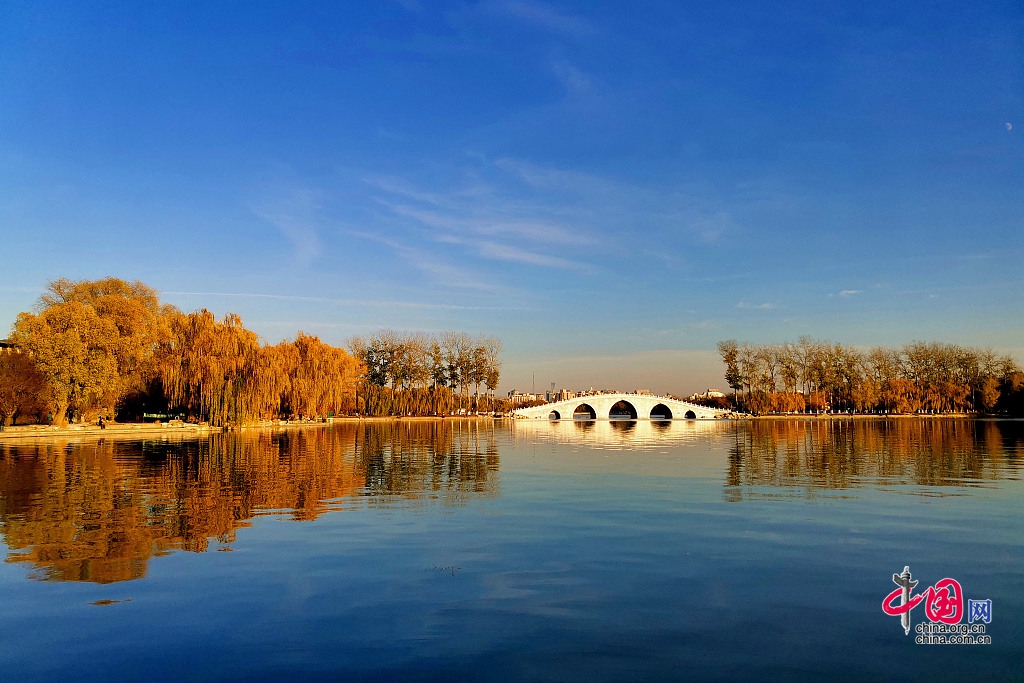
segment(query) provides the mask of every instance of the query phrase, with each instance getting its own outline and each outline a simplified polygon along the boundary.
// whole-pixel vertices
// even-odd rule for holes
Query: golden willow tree
[[[764,345],[740,344],[733,340],[719,342],[718,349],[726,368],[725,379],[735,393],[736,403],[753,413],[821,411],[825,410],[892,413],[928,412],[933,413],[986,412],[1020,414],[1024,398],[1024,375],[1010,356],[999,356],[990,349],[979,349],[948,344],[915,342],[896,349],[877,347],[866,350],[827,341],[815,341],[803,336],[796,344]]]
[[[229,314],[219,323],[209,311],[204,309],[190,314],[173,316],[170,339],[157,352],[163,390],[170,406],[182,408],[190,414],[220,425],[233,421],[237,423],[272,416],[284,390],[284,374],[274,361],[273,354],[263,347],[255,333],[244,328],[238,315]]]
[[[161,303],[155,290],[141,283],[109,278],[96,281],[52,281],[38,303],[35,313],[21,313],[10,335],[17,353],[7,354],[0,364],[0,421],[31,403],[26,392],[52,416],[53,423],[64,424],[68,418],[121,415],[138,418],[147,407],[161,413],[174,412],[217,424],[244,423],[282,416],[321,416],[354,410],[356,384],[363,371],[361,363],[346,352],[300,332],[296,340],[268,347],[232,313],[219,322],[207,309],[188,314]]]
[[[280,417],[324,417],[353,410],[355,404],[356,384],[362,372],[361,364],[342,349],[325,344],[316,337],[299,332],[296,340],[272,346],[261,344],[256,334],[245,328],[237,315],[229,314],[220,322],[206,309],[186,315],[177,315],[171,322],[170,341],[158,350],[160,377],[168,405],[218,425],[243,423]]]
[[[344,350],[324,344],[319,338],[299,332],[293,343],[283,342],[272,349],[276,353],[287,376],[288,386],[282,397],[282,412],[290,415],[305,416],[336,414],[354,409],[355,405],[357,383],[364,370],[362,364]]]

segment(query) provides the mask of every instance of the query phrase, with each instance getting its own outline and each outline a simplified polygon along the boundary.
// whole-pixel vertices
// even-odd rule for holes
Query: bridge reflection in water
[[[145,577],[150,558],[178,551],[230,550],[238,529],[250,526],[254,518],[270,515],[298,521],[313,520],[328,512],[362,508],[461,507],[472,501],[500,496],[499,468],[548,476],[588,473],[609,477],[645,477],[671,486],[686,477],[720,485],[725,502],[786,498],[845,497],[861,487],[925,496],[964,495],[964,487],[996,487],[1002,479],[1019,479],[1024,465],[1024,423],[947,419],[845,420],[622,420],[594,421],[409,421],[350,423],[300,431],[231,433],[201,439],[135,441],[54,439],[32,444],[0,444],[0,534],[9,551],[6,561],[31,565],[33,579],[109,583]]]
[[[1024,468],[1024,422],[938,418],[856,419],[805,419],[686,421],[547,421],[517,420],[511,426],[514,440],[525,443],[548,442],[563,450],[623,451],[627,457],[617,462],[658,476],[689,476],[721,478],[726,501],[800,497],[813,498],[861,488],[876,488],[929,496],[955,495],[954,487],[996,487],[1001,479],[1019,479]],[[656,455],[662,454],[687,464],[677,467]],[[572,466],[589,466],[585,456]]]
[[[606,420],[564,420],[556,421],[516,420],[512,422],[512,432],[516,440],[529,441],[547,441],[579,446],[583,445],[599,449],[638,449],[686,444],[707,443],[709,439],[716,436],[720,438],[735,429],[739,423],[735,421],[711,420],[646,420],[610,419]]]

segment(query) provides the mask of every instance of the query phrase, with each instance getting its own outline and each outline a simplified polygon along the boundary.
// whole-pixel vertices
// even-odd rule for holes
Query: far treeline
[[[981,413],[1011,415],[1024,415],[1024,373],[1009,356],[999,356],[991,350],[938,343],[915,342],[897,349],[878,347],[866,351],[836,343],[802,337],[798,342],[775,345],[753,345],[732,340],[719,342],[718,349],[726,368],[725,380],[734,391],[733,400],[737,408],[755,414],[805,412],[915,413]]]
[[[509,401],[493,397],[500,378],[501,340],[491,337],[473,337],[463,332],[445,331],[436,336],[423,333],[405,334],[388,329],[366,338],[356,336],[349,340],[350,351],[361,361],[364,384],[361,394],[361,409],[371,415],[439,415],[463,412],[505,411]]]
[[[500,376],[500,341],[449,331],[436,337],[382,332],[368,339],[354,338],[348,350],[326,344],[316,337],[299,332],[294,340],[271,345],[263,342],[232,313],[219,320],[205,308],[188,314],[160,301],[156,291],[142,283],[109,278],[95,281],[56,280],[49,284],[33,312],[20,314],[10,333],[10,348],[0,348],[0,429],[10,421],[52,423],[97,419],[140,420],[147,415],[176,416],[221,426],[282,418],[318,418],[346,414],[377,415],[428,415],[504,409],[504,404],[490,396],[478,396],[481,386],[492,392]]]

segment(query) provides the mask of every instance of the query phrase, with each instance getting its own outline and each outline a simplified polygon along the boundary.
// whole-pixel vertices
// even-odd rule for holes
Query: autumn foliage
[[[26,354],[0,350],[0,427],[8,417],[15,422],[21,415],[36,416],[47,408],[44,402],[47,392],[46,381],[31,358]]]
[[[499,462],[494,423],[449,421],[344,423],[329,428],[271,431],[256,430],[212,435],[199,439],[170,438],[144,445],[145,459],[113,440],[0,445],[0,539],[11,551],[6,560],[34,567],[30,577],[42,580],[109,583],[145,577],[150,558],[178,550],[194,552],[231,548],[238,530],[259,515],[287,513],[295,521],[313,520],[327,511],[358,507],[401,498],[458,508],[470,499],[497,495]]]
[[[1010,356],[999,356],[990,349],[979,349],[948,344],[915,342],[898,349],[878,347],[867,350],[803,337],[796,344],[766,345],[739,344],[732,340],[719,342],[718,349],[726,368],[725,379],[735,393],[735,400],[740,408],[756,414],[807,412],[911,413],[953,413],[976,412],[1003,414],[1023,414],[1024,408],[1024,375]]]
[[[187,314],[160,302],[156,291],[141,283],[109,278],[97,281],[54,280],[40,299],[35,312],[20,314],[10,337],[15,348],[0,355],[0,425],[18,418],[63,424],[68,420],[106,418],[138,419],[147,414],[172,415],[219,425],[243,424],[278,418],[315,418],[348,413],[375,415],[423,415],[494,409],[496,401],[489,396],[478,396],[482,387],[492,391],[498,381],[500,342],[491,338],[472,339],[464,333],[446,332],[437,338],[384,331],[369,338],[350,340],[351,353],[300,331],[294,340],[267,345],[233,313],[219,319],[205,309]]]
[[[364,363],[366,381],[360,396],[360,409],[368,415],[438,415],[507,409],[507,401],[497,399],[492,395],[500,377],[500,340],[489,337],[474,338],[465,333],[446,331],[434,337],[423,333],[405,334],[390,330],[384,330],[367,338],[355,337],[348,342],[353,354]]]
[[[473,340],[461,333],[446,333],[436,340],[420,335],[405,336],[387,332],[351,343],[356,355],[300,331],[295,339],[269,346],[234,313],[219,319],[205,309],[187,314],[160,301],[156,291],[141,283],[109,278],[96,281],[54,280],[40,298],[35,311],[20,314],[12,330],[11,347],[0,352],[0,426],[17,419],[63,424],[70,420],[108,418],[139,419],[147,414],[172,415],[219,425],[242,424],[277,418],[315,418],[357,412],[364,414],[437,414],[483,403],[468,396],[469,386],[493,388],[498,377],[500,343],[493,339]],[[446,365],[441,370],[426,367],[424,358],[437,358]]]

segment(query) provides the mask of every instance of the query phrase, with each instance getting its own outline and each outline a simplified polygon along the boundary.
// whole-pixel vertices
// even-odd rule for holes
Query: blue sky
[[[773,343],[806,335],[858,345],[898,345],[918,339],[994,347],[1024,360],[1024,11],[1020,2],[563,3],[526,1],[404,2],[94,3],[7,2],[0,6],[0,327],[6,328],[56,277],[141,279],[184,310],[233,311],[271,343],[304,330],[333,343],[383,327],[413,330],[457,329],[500,336],[505,347],[502,389],[558,386],[636,388],[682,393],[723,384],[713,345],[724,338]]]

